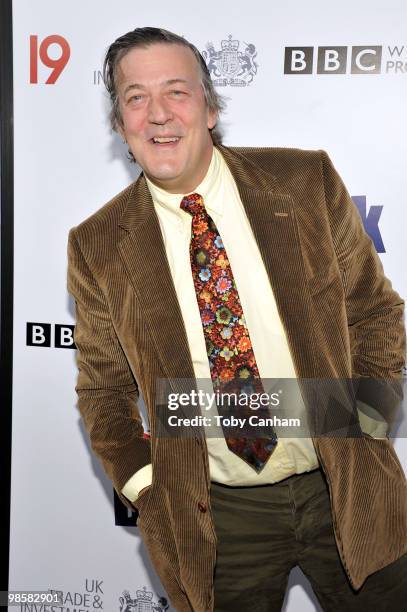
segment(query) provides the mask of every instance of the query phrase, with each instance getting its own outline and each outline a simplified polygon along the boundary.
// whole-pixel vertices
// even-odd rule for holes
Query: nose
[[[171,120],[173,116],[171,110],[168,105],[165,99],[159,96],[150,98],[149,102],[148,117],[149,121],[154,124],[162,125],[166,123]]]

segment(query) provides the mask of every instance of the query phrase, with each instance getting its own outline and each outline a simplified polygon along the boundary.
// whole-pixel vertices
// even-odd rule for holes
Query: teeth
[[[170,137],[166,138],[154,137],[153,140],[156,143],[160,143],[175,142],[179,140],[179,138],[177,137]]]

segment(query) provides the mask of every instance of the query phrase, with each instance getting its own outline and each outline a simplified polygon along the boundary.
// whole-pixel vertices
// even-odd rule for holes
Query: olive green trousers
[[[214,576],[214,612],[276,612],[282,609],[290,570],[297,565],[309,580],[322,609],[328,612],[395,612],[406,609],[407,603],[407,555],[368,577],[360,590],[354,591],[349,582],[339,557],[334,536],[328,488],[322,471],[317,469],[307,473],[295,475],[275,484],[250,487],[230,487],[216,483],[211,483],[211,503],[217,538],[217,558]]]

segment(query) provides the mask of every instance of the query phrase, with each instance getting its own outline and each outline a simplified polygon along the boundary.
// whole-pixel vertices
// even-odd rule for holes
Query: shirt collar
[[[209,214],[214,213],[222,216],[223,208],[223,201],[222,192],[223,184],[222,177],[226,164],[220,152],[213,146],[211,161],[206,174],[204,178],[192,193],[198,193],[203,197],[205,206]],[[176,194],[170,193],[159,187],[145,176],[146,181],[154,203],[162,207],[171,214],[171,218],[176,222],[185,218],[186,213],[180,208],[180,204],[184,196],[189,194]]]

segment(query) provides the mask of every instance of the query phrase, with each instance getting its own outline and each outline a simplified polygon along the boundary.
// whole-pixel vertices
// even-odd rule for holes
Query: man
[[[354,388],[359,405],[382,413],[389,424],[398,399],[405,347],[402,300],[383,274],[381,263],[342,182],[325,152],[264,148],[229,148],[221,146],[216,122],[222,106],[198,50],[183,38],[157,28],[139,28],[114,41],[105,58],[105,81],[112,101],[112,122],[143,171],[138,180],[70,232],[68,286],[76,301],[79,405],[95,453],[99,456],[123,503],[139,512],[139,527],[156,570],[175,608],[180,611],[235,610],[281,610],[290,569],[298,564],[308,577],[324,610],[399,609],[407,591],[407,487],[403,470],[381,424],[359,410],[358,417],[336,423],[342,401],[320,408],[319,382],[356,380],[361,384],[339,386],[350,399]],[[304,384],[292,404],[304,402],[313,437],[281,437],[272,427],[254,439],[247,436],[161,435],[162,408],[156,392],[157,380],[167,379],[174,394],[185,390],[184,380],[234,381],[240,377],[261,390],[264,379],[317,380],[317,390]],[[148,411],[150,438],[145,437],[136,403],[141,389]],[[344,428],[349,435],[323,435]]]

